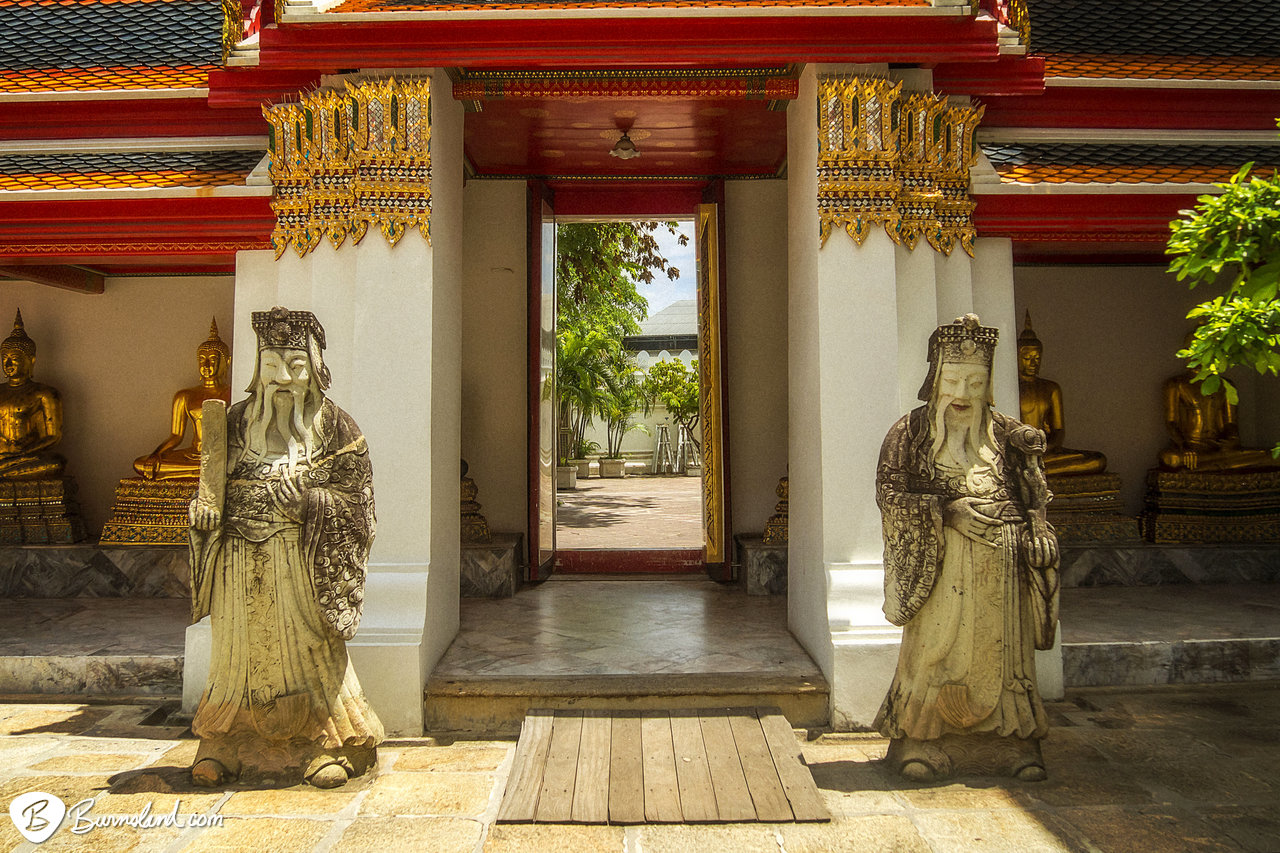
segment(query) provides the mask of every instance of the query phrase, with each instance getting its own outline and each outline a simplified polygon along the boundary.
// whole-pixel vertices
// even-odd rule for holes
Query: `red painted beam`
[[[1141,129],[1176,129],[1275,130],[1275,118],[1280,115],[1280,90],[1233,89],[1072,87],[1050,86],[1039,96],[996,96],[985,98],[984,127],[1120,128]]]
[[[935,91],[947,94],[982,96],[1005,95],[1038,95],[1044,92],[1044,58],[1033,56],[1002,56],[994,62],[970,63],[946,63],[933,68],[933,80]]]
[[[1085,243],[1161,246],[1168,240],[1170,222],[1179,217],[1179,211],[1193,207],[1197,197],[1192,194],[1129,194],[1099,193],[1095,194],[976,195],[975,223],[979,237],[1010,237],[1016,242],[1048,244]]]
[[[267,196],[237,197],[207,197],[69,200],[0,202],[0,260],[6,263],[38,259],[43,263],[71,263],[93,265],[95,261],[144,262],[150,258],[184,258],[195,264],[227,264],[238,250],[267,248],[275,220]]]
[[[783,15],[766,17],[612,18],[469,19],[295,24],[265,28],[260,35],[260,68],[430,67],[434,66],[572,68],[780,64],[795,62],[884,62],[928,64],[994,60],[998,57],[996,23],[962,15],[917,16],[790,17]]]
[[[704,564],[702,549],[661,550],[652,549],[613,550],[557,550],[555,554],[556,571],[569,574],[702,573]]]
[[[321,75],[320,71],[229,67],[209,72],[209,105],[214,108],[250,107],[257,112],[262,104],[279,102],[285,96],[295,96],[300,92],[312,90],[319,86]],[[259,113],[259,120],[262,125],[262,132],[266,132],[266,124]]]
[[[41,139],[127,138],[201,136],[261,136],[267,134],[268,127],[258,107],[235,109],[211,109],[204,98],[122,99],[43,101],[31,103],[0,101],[0,138],[8,140]]]

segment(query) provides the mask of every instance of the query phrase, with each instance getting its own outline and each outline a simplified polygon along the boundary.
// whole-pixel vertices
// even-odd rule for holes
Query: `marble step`
[[[547,677],[517,676],[429,679],[425,691],[425,728],[428,733],[454,732],[492,736],[519,734],[521,722],[531,708],[640,710],[718,708],[770,705],[779,707],[793,728],[825,727],[829,720],[829,686],[821,677],[805,678],[755,673],[669,674],[633,674]]]
[[[1064,679],[1067,687],[1124,686],[1156,684],[1186,684],[1280,679],[1280,583],[1262,583],[1197,585],[1182,583],[1145,587],[1068,588],[1062,591],[1061,614]]]
[[[79,699],[97,698],[152,697],[176,698],[181,696],[183,655],[130,654],[125,655],[0,655],[0,694],[8,696],[73,696]]]

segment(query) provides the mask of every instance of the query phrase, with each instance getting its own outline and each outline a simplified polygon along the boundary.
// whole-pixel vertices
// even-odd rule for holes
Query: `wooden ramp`
[[[831,819],[802,756],[792,728],[776,707],[672,711],[532,710],[524,721],[512,769],[497,821],[523,824],[530,822],[607,824],[827,821]]]

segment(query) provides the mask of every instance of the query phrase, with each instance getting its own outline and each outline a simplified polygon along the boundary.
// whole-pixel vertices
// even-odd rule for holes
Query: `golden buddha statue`
[[[1065,432],[1061,389],[1059,385],[1038,375],[1044,346],[1033,331],[1029,311],[1027,311],[1024,328],[1018,339],[1018,361],[1020,404],[1020,417],[1023,422],[1045,431],[1047,447],[1044,457],[1045,473],[1050,476],[1102,474],[1106,468],[1106,457],[1101,452],[1069,449],[1063,446]]]
[[[197,352],[197,364],[201,381],[200,385],[180,390],[173,396],[171,434],[150,454],[134,460],[134,469],[141,477],[151,480],[199,479],[202,431],[201,421],[203,401],[210,399],[230,400],[230,388],[225,378],[230,359],[230,349],[220,338],[215,319],[212,323],[208,339],[199,345]],[[190,432],[192,439],[189,447],[180,447]]]
[[[52,479],[62,477],[66,460],[51,450],[62,439],[62,407],[58,390],[31,379],[36,353],[35,343],[26,333],[19,309],[16,316],[12,333],[0,343],[0,364],[8,381],[0,387],[0,480],[23,480]]]
[[[1202,394],[1199,385],[1192,381],[1194,373],[1187,371],[1166,381],[1163,390],[1165,421],[1173,443],[1160,453],[1160,467],[1170,471],[1193,470],[1197,471],[1266,470],[1280,470],[1280,463],[1265,449],[1241,448],[1235,406],[1228,401],[1224,389],[1208,395]]]

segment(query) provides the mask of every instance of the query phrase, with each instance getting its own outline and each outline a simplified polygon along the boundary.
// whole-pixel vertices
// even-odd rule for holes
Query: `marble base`
[[[1280,639],[1274,638],[1229,639],[1063,644],[1064,679],[1068,687],[1205,683],[1280,679]]]
[[[460,590],[461,597],[484,598],[512,597],[519,586],[521,578],[521,564],[520,559],[522,534],[494,532],[489,543],[463,543],[461,547]]]
[[[84,527],[75,498],[77,484],[72,477],[37,480],[0,480],[0,545],[72,544],[86,539]]]
[[[1120,543],[1135,544],[1141,540],[1140,526],[1136,518],[1121,514],[1122,505],[1119,494],[1122,479],[1114,474],[1049,477],[1048,485],[1054,497],[1049,507],[1048,518],[1053,525],[1061,545],[1096,543]]]
[[[184,480],[148,480],[138,477],[122,479],[117,487],[111,518],[104,527],[99,541],[102,546],[138,546],[171,545],[187,548],[189,524],[188,508],[198,488],[198,481]]]
[[[1280,582],[1280,548],[1261,546],[1180,546],[1139,544],[1132,546],[1067,546],[1062,548],[1060,576],[1063,587],[1146,586],[1165,584],[1206,584]]]
[[[747,594],[752,595],[786,595],[788,583],[788,548],[786,543],[776,544],[765,544],[762,535],[743,534],[735,536],[738,560],[741,567]]]
[[[1142,520],[1144,537],[1150,542],[1160,543],[1280,543],[1280,472],[1168,472],[1153,470],[1148,473],[1146,507]]]
[[[103,548],[87,545],[64,545],[33,547],[0,546],[0,596],[20,598],[145,597],[181,598],[190,596],[189,552],[172,548]]]
[[[84,697],[97,696],[177,696],[182,690],[182,657],[178,655],[50,655],[46,656],[0,656],[0,682],[7,694],[36,694]]]

